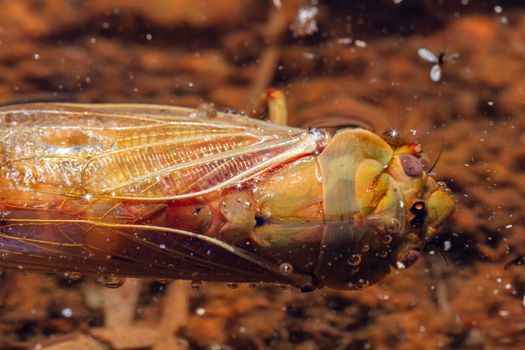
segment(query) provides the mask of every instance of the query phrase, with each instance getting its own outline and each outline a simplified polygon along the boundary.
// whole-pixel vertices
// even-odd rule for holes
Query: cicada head
[[[338,132],[330,141],[318,158],[323,178],[323,206],[326,222],[320,259],[316,275],[326,284],[333,287],[355,289],[378,281],[387,274],[391,266],[407,267],[416,261],[423,247],[436,234],[438,227],[453,213],[454,203],[445,186],[436,182],[425,170],[421,148],[414,144],[392,143],[369,131],[358,129],[349,129]]]
[[[403,195],[406,222],[403,242],[398,247],[395,255],[397,268],[405,268],[412,264],[418,257],[422,247],[436,235],[438,229],[452,213],[455,206],[449,190],[444,182],[438,182],[427,173],[423,154],[419,145],[415,144],[407,144],[396,147],[391,161],[386,170],[398,185]]]

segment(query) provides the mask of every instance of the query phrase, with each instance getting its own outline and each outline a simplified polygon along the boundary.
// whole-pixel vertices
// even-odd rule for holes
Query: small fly
[[[424,60],[428,62],[434,63],[430,71],[430,77],[432,81],[437,82],[441,80],[442,75],[444,67],[448,62],[452,62],[454,59],[458,57],[457,53],[450,54],[446,54],[445,51],[440,51],[437,55],[425,48],[419,48],[418,51],[418,55]]]

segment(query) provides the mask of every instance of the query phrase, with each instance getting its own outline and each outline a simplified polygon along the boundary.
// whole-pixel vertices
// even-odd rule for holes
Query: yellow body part
[[[318,221],[323,220],[323,216],[321,199],[322,187],[318,165],[314,157],[307,157],[286,166],[279,170],[271,176],[258,183],[254,192],[259,213],[267,219],[277,221],[287,220],[296,221]]]
[[[321,169],[323,181],[323,199],[325,214],[325,219],[332,219],[341,220],[351,218],[353,213],[360,212],[360,203],[356,200],[358,191],[363,192],[362,185],[356,184],[356,175],[361,164],[371,159],[384,167],[388,165],[392,157],[393,151],[385,141],[371,132],[361,129],[347,129],[337,132],[326,148],[318,157]],[[365,168],[361,168],[363,172]]]
[[[288,120],[287,113],[286,100],[283,91],[276,89],[269,89],[266,93],[268,102],[269,114],[269,118],[272,123],[280,125],[287,125]]]
[[[357,168],[355,179],[355,184],[356,198],[362,213],[366,215],[372,213],[380,201],[387,191],[388,181],[387,175],[383,174],[384,170],[384,165],[373,159],[366,159]]]

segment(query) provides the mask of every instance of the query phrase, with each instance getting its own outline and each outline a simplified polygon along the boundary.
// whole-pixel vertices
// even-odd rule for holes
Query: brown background
[[[317,32],[301,37],[299,29],[289,30],[301,1],[286,1],[279,11],[271,1],[241,0],[172,0],[146,1],[0,0],[0,100],[6,103],[28,100],[161,103],[191,106],[212,102],[218,107],[250,112],[259,93],[268,86],[278,86],[286,92],[292,124],[303,125],[332,117],[349,124],[370,125],[378,132],[397,127],[406,136],[415,135],[433,159],[443,142],[443,153],[435,172],[451,186],[458,204],[457,212],[427,249],[425,257],[409,270],[395,273],[379,284],[359,293],[324,290],[306,294],[271,286],[253,288],[243,285],[235,289],[219,284],[205,284],[194,290],[186,282],[129,281],[119,289],[106,289],[89,277],[81,279],[7,271],[0,278],[0,349],[472,349],[522,349],[525,342],[525,266],[503,267],[507,262],[525,254],[525,8],[519,6],[520,1],[387,1],[318,1]],[[442,82],[432,83],[428,75],[431,64],[420,59],[415,52],[421,47],[459,53],[457,61],[445,67]]]

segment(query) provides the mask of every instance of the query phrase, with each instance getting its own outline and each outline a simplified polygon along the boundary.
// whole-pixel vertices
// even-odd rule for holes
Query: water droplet
[[[239,284],[235,283],[227,283],[226,286],[231,289],[237,289],[239,286]]]
[[[395,218],[393,218],[387,223],[386,227],[387,231],[391,233],[398,233],[401,229],[401,224],[399,220]]]
[[[445,191],[443,192],[448,193],[450,194],[452,192],[450,188],[448,188],[447,184],[445,182],[441,181],[437,182],[437,184],[440,190]]]
[[[364,279],[359,279],[354,286],[356,290],[357,289],[362,289],[367,288],[370,284],[370,282],[368,280]]]
[[[297,15],[290,29],[292,30],[294,37],[303,37],[315,33],[318,29],[316,18],[318,12],[318,8],[314,6],[307,6],[299,8]]]
[[[83,275],[80,272],[76,271],[72,271],[68,273],[67,274],[67,278],[72,281],[77,281],[81,279],[82,279]]]
[[[354,44],[358,47],[362,48],[366,48],[367,46],[367,45],[366,41],[356,39],[355,41],[354,39]]]
[[[71,308],[65,308],[62,310],[62,314],[65,318],[69,318],[73,316],[73,312]]]
[[[120,277],[113,275],[106,275],[102,277],[105,287],[110,288],[112,289],[121,287],[125,282],[125,278]]]
[[[362,258],[360,254],[352,254],[352,255],[347,261],[348,264],[352,266],[357,266],[361,264]]]
[[[387,234],[382,237],[382,242],[385,244],[389,244],[391,243],[393,239],[391,235]]]
[[[200,281],[194,280],[196,281],[191,281],[191,287],[192,289],[197,291],[198,290],[199,290],[202,284],[202,282]]]
[[[286,262],[280,264],[279,269],[282,274],[287,275],[291,274],[293,271],[293,267],[290,263]]]

